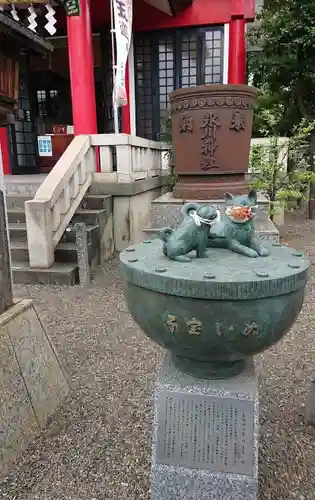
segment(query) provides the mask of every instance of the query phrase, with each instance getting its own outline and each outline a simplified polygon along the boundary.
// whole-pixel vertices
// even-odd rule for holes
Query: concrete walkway
[[[16,287],[16,295],[34,297],[37,311],[53,339],[71,380],[73,392],[42,434],[29,448],[12,473],[0,486],[0,500],[149,500],[150,432],[152,413],[151,395],[157,366],[163,352],[145,338],[133,322],[124,304],[117,262],[112,260],[98,276],[95,284],[87,291],[78,287],[60,289],[36,287]],[[315,478],[313,471],[315,460],[315,430],[306,427],[303,422],[303,406],[315,368],[315,350],[314,346],[315,314],[314,304],[315,280],[314,276],[310,282],[304,308],[298,322],[282,342],[259,358],[261,369],[261,401],[260,500],[309,500],[314,498]],[[308,251],[315,262],[315,235],[315,223],[293,219],[283,232],[286,240],[300,249]]]

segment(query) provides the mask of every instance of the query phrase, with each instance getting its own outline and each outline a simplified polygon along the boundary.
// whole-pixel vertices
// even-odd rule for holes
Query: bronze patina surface
[[[209,205],[202,205],[195,203],[187,203],[181,208],[181,213],[183,220],[179,227],[175,230],[169,227],[162,229],[159,235],[160,239],[164,241],[163,250],[164,255],[171,259],[181,262],[191,262],[191,258],[186,255],[194,249],[198,258],[202,258],[206,257],[206,249],[208,245],[209,235],[209,229],[213,223],[217,220],[220,215],[219,211]]]
[[[174,362],[183,371],[202,378],[224,378],[233,376],[242,371],[248,358],[266,349],[281,339],[295,321],[302,307],[309,266],[308,258],[292,248],[278,244],[268,244],[269,255],[262,258],[251,258],[223,248],[209,248],[207,258],[196,258],[192,251],[192,261],[185,263],[171,260],[163,254],[161,241],[154,240],[129,247],[120,254],[121,270],[124,283],[125,297],[129,310],[135,320],[148,337],[171,351]]]

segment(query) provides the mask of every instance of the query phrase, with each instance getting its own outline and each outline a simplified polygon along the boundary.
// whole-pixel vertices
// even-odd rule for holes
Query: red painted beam
[[[193,5],[192,4],[194,0],[168,0],[172,14],[175,15],[177,15],[183,11],[191,5]]]
[[[171,16],[157,9],[143,0],[134,0],[133,11],[134,9],[133,32],[149,30],[156,30],[165,28],[219,24],[229,23],[232,17],[244,17],[246,21],[253,21],[255,16],[255,0],[195,0],[183,10]],[[91,0],[91,10],[93,30],[97,30],[100,28],[110,24],[110,4],[109,0]],[[65,26],[65,16],[63,8],[57,8],[57,29],[62,30]],[[181,1],[186,2],[186,0]]]

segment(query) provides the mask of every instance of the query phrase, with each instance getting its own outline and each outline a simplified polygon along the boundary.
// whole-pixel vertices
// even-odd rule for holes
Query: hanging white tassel
[[[57,31],[54,25],[55,25],[57,21],[54,16],[55,15],[55,11],[51,5],[50,4],[46,4],[45,6],[47,10],[47,14],[45,16],[48,22],[44,26],[46,30],[50,35],[54,35],[56,32]]]
[[[35,11],[33,6],[31,5],[28,9],[29,14],[30,14],[27,18],[29,24],[28,28],[33,31],[36,32],[36,28],[38,25],[38,23],[36,21],[37,15]]]
[[[16,21],[20,21],[17,11],[14,4],[13,6],[12,4],[11,10],[11,14],[12,18]]]

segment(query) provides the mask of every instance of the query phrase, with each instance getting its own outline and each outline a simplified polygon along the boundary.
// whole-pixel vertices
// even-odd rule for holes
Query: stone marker
[[[8,238],[8,234],[6,220],[5,200],[5,196],[4,192],[0,189],[0,314],[6,310],[13,305],[12,281],[11,278],[10,257],[10,254]]]
[[[18,301],[5,312],[0,315],[0,341],[1,345],[0,358],[0,470],[0,477],[8,473],[19,455],[22,454],[27,444],[33,440],[45,424],[47,420],[56,410],[70,390],[65,372],[54,347],[35,310],[32,300],[25,299]]]
[[[0,314],[13,305],[12,281],[9,242],[8,226],[5,193],[5,189],[1,151],[1,146],[0,149]]]
[[[236,377],[221,381],[198,379],[182,373],[176,369],[168,355],[159,374],[155,397],[155,412],[152,449],[152,500],[215,500],[219,499],[240,500],[255,500],[257,493],[258,461],[258,398],[257,379],[253,362],[249,363],[243,373]]]

